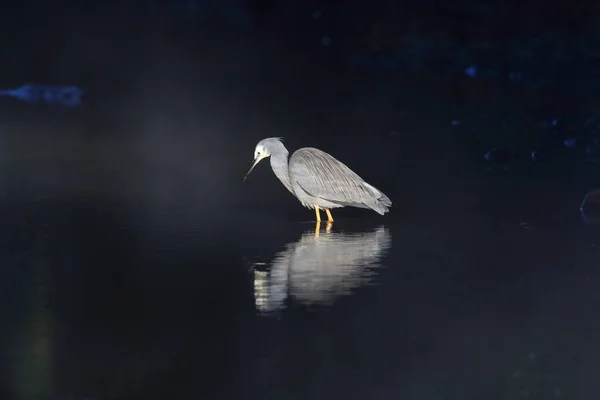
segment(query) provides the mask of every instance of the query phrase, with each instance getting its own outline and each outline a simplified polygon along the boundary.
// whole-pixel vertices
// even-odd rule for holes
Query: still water
[[[527,142],[535,123],[499,110],[494,118],[473,116],[473,107],[407,110],[394,124],[377,117],[381,104],[368,101],[375,110],[364,115],[348,109],[330,125],[297,127],[297,121],[320,121],[299,115],[288,121],[276,121],[289,107],[262,113],[215,102],[211,91],[210,100],[180,112],[171,103],[134,108],[113,121],[101,114],[72,119],[70,115],[18,118],[6,112],[0,131],[0,400],[329,399],[597,399],[600,392],[600,326],[599,225],[587,224],[578,209],[585,192],[597,188],[600,167],[564,157],[562,139],[543,133]],[[303,209],[273,175],[265,162],[243,183],[257,140],[284,132],[290,150],[311,145],[332,153],[393,199],[392,211],[384,216],[366,210],[346,209],[334,212],[335,224],[315,226],[312,211]],[[491,148],[521,143],[520,154],[543,148],[539,163],[523,157],[507,167],[491,168],[482,155]]]
[[[181,210],[157,209],[153,220],[136,216],[121,204],[82,199],[49,199],[4,206],[2,213],[2,264],[0,284],[0,332],[3,366],[1,399],[332,399],[506,399],[593,398],[598,392],[599,355],[598,232],[566,207],[572,199],[554,195],[550,204],[518,209],[501,199],[488,207],[445,205],[402,208],[402,201],[385,217],[361,211],[356,214],[337,211],[335,224],[309,222],[312,212],[299,209],[300,217],[274,218],[266,212],[257,216],[243,208],[219,210],[228,216],[219,222],[200,214],[181,217]]]

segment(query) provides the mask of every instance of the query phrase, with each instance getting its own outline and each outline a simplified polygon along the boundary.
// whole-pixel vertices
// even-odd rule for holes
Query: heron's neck
[[[286,148],[284,151],[278,152],[271,155],[270,161],[273,171],[277,177],[290,192],[294,194],[293,190],[291,186],[289,175],[288,158],[289,153]]]

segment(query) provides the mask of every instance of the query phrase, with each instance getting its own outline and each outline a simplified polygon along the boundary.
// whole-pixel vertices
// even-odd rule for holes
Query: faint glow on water
[[[14,368],[13,391],[15,398],[24,399],[31,399],[44,398],[53,392],[53,380],[52,321],[51,310],[48,309],[45,293],[48,288],[49,284],[43,265],[34,268],[34,287],[30,288],[31,298],[29,299],[33,309],[26,322],[18,336],[18,341],[13,349]]]
[[[316,229],[305,232],[298,241],[289,243],[284,250],[276,254],[266,270],[254,268],[254,290],[256,310],[260,313],[268,313],[283,310],[288,297],[303,305],[330,305],[341,296],[349,295],[359,287],[371,282],[376,273],[380,260],[388,253],[391,246],[391,235],[385,227],[380,227],[373,231],[356,233],[343,233],[322,231],[316,236]]]

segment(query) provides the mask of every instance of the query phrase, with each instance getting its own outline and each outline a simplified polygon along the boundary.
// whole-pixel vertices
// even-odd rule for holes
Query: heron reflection
[[[331,223],[322,231],[318,222],[315,229],[303,233],[298,241],[287,244],[284,250],[276,254],[266,268],[259,267],[260,263],[254,263],[254,289],[256,309],[261,313],[268,313],[281,310],[285,307],[288,296],[298,303],[306,305],[330,305],[339,297],[350,294],[355,289],[370,282],[375,275],[375,271],[381,259],[391,248],[391,236],[388,230],[382,226],[372,231],[348,233],[330,231]]]

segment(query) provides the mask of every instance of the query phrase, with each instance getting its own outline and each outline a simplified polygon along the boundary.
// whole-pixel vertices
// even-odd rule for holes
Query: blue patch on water
[[[531,154],[531,159],[534,161],[538,161],[539,159],[539,155],[537,151],[532,151]]]
[[[484,159],[487,161],[494,161],[495,155],[495,153],[499,150],[495,148],[489,151],[484,154]]]
[[[464,72],[465,74],[466,75],[472,78],[476,78],[477,76],[478,71],[477,67],[472,65],[472,66],[467,67]]]
[[[85,91],[76,86],[41,85],[35,84],[25,84],[20,87],[14,89],[0,90],[0,96],[7,96],[16,98],[29,103],[38,103],[55,104],[73,108],[78,107],[82,105],[82,96]]]

